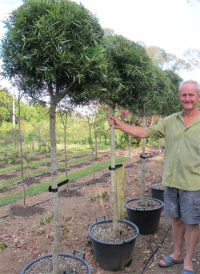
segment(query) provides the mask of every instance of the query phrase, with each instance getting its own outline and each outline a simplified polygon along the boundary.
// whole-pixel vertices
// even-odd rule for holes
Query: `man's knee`
[[[185,224],[186,228],[186,231],[190,232],[194,231],[198,231],[199,233],[199,224]]]
[[[184,224],[180,217],[176,218],[172,218],[172,224],[177,225],[184,225]]]

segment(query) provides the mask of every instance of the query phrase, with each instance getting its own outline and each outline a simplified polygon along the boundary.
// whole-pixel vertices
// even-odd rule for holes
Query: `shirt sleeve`
[[[149,128],[146,128],[147,133],[149,137],[150,137],[152,141],[154,141],[161,138],[165,137],[165,128],[164,119],[161,119],[157,124]]]

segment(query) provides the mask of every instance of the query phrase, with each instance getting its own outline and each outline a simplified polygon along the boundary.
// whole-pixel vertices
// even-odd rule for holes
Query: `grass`
[[[51,181],[47,181],[39,184],[33,184],[29,186],[26,190],[26,196],[31,196],[36,195],[42,192],[47,191],[49,186],[51,185]],[[88,175],[92,174],[93,172],[92,166],[89,166],[84,169],[69,173],[69,181],[71,180],[75,180]],[[5,197],[1,197],[0,200],[0,206],[3,206],[9,203],[17,201],[23,197],[23,192],[16,192],[18,193],[10,194],[6,195]],[[99,163],[96,163],[94,167],[95,171],[99,171],[109,167],[110,163],[110,160]],[[121,163],[122,163],[128,160],[128,158],[126,157],[118,157],[120,158],[116,158],[116,164]],[[65,175],[58,178],[58,183],[61,182],[66,179]],[[69,183],[69,188],[70,186],[70,181]]]
[[[1,168],[1,172],[0,174],[3,173],[11,171],[19,170],[21,169],[21,165],[13,165],[5,168]],[[84,151],[74,152],[68,153],[68,157],[73,157],[89,153],[91,151],[89,150],[82,150]],[[33,162],[29,164],[30,167],[34,167],[42,165],[46,164],[45,163],[44,159],[40,160],[38,160]],[[60,161],[66,158],[63,156],[59,156],[61,157],[57,157],[57,161]],[[48,163],[52,160],[48,159],[47,158],[46,163]],[[49,153],[48,156],[50,156]],[[63,153],[64,155],[64,152]]]
[[[21,180],[21,175],[20,175],[13,178],[3,181],[0,182],[0,189],[4,189],[9,186],[18,182]],[[72,165],[73,164],[82,162],[90,160],[94,159],[93,158],[92,156],[86,156],[81,158],[75,159],[68,161],[68,166]],[[31,177],[37,175],[41,174],[47,171],[50,171],[50,168],[46,169],[46,167],[33,171],[30,172]],[[65,163],[61,163],[56,166],[59,168],[65,167]],[[24,174],[24,179],[28,178],[28,175],[26,174]]]

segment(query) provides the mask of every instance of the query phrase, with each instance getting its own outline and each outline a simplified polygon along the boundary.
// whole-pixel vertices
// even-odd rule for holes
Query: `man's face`
[[[200,100],[200,96],[198,94],[196,87],[194,83],[186,83],[186,84],[182,86],[181,91],[179,94],[179,98],[182,106],[183,108],[183,110],[193,110],[193,109],[197,108],[198,102]]]

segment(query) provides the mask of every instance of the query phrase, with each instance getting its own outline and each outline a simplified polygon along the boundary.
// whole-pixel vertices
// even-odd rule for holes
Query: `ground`
[[[5,274],[18,274],[21,270],[28,262],[37,257],[52,252],[52,247],[54,235],[54,228],[52,218],[52,204],[51,195],[48,191],[35,196],[27,198],[27,206],[23,208],[21,199],[19,202],[5,206],[0,209],[2,218],[0,220],[0,252],[1,258],[0,269],[0,273]],[[60,253],[73,253],[73,249],[79,249],[86,252],[86,259],[90,266],[93,274],[110,274],[114,272],[102,270],[95,261],[93,249],[87,231],[89,226],[95,222],[95,217],[105,215],[107,219],[112,218],[112,214],[110,198],[104,200],[100,198],[94,198],[98,193],[106,191],[110,193],[111,188],[110,177],[110,173],[107,169],[95,174],[95,181],[91,175],[73,182],[69,187],[70,191],[67,193],[63,185],[59,191],[59,200],[61,231],[61,240]],[[164,235],[170,225],[170,221],[161,216],[159,227],[156,233],[151,235],[139,236],[136,241],[133,258],[131,265],[122,271],[115,272],[120,274],[133,273],[140,274],[144,264],[151,254],[152,250],[158,249],[153,259],[142,273],[150,274],[181,273],[182,265],[178,265],[174,267],[166,269],[162,269],[157,266],[157,262],[159,258],[172,252],[172,242],[170,232],[165,238],[164,243],[160,245]],[[125,200],[140,196],[141,164],[141,160],[139,157],[139,151],[133,151],[131,164],[125,163]],[[162,160],[164,155],[157,150],[154,156],[146,159],[145,178],[147,195],[149,195],[148,186],[152,181],[159,180],[161,177],[163,167]],[[194,264],[195,274],[200,273],[200,266],[199,262],[200,254],[200,244],[194,258]],[[117,151],[117,155],[124,156],[128,155],[126,151]],[[127,218],[126,211],[125,218]]]

